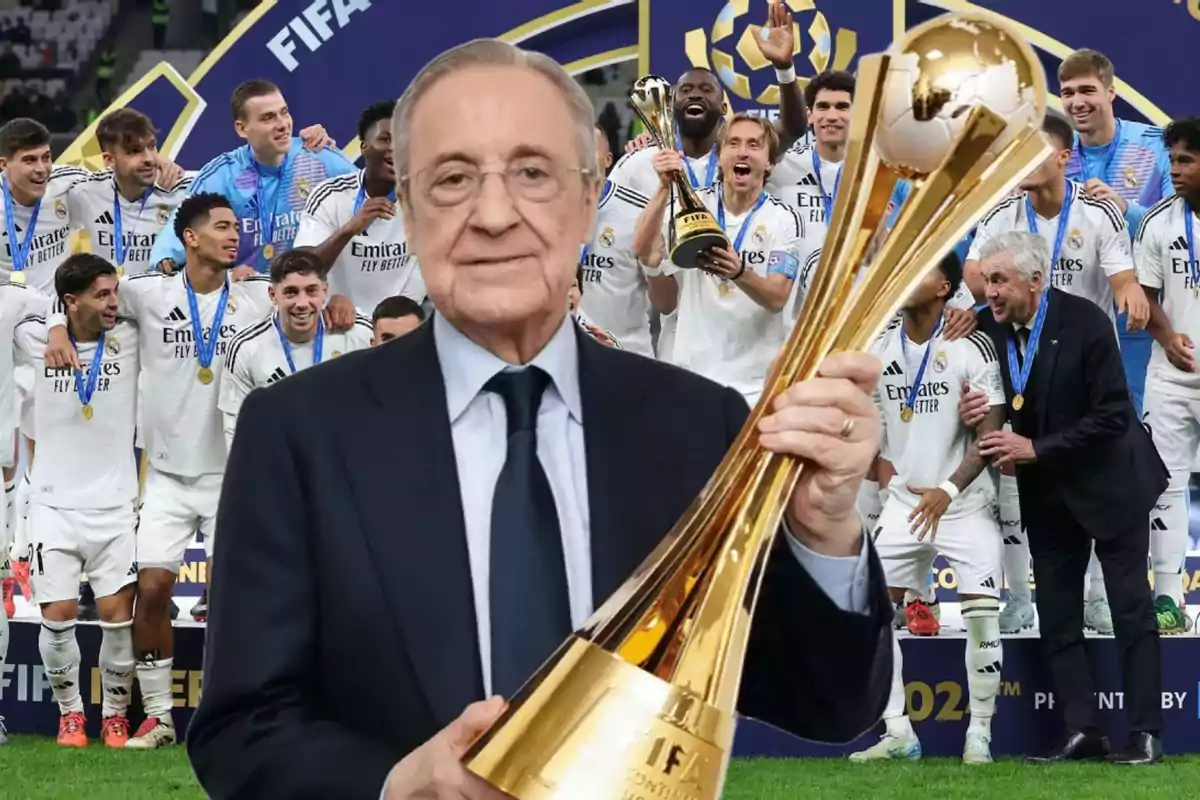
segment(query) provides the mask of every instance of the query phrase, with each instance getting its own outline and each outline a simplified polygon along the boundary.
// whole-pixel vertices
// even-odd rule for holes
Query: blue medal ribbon
[[[75,391],[84,409],[85,418],[91,419],[90,403],[97,386],[104,351],[106,334],[102,331],[97,339],[95,352],[88,368],[86,383],[84,381],[82,370],[75,370]],[[74,336],[68,330],[68,335],[73,346],[78,353],[78,345]]]
[[[1194,240],[1193,220],[1194,212],[1187,200],[1184,200],[1185,216],[1185,235],[1189,261],[1189,268],[1191,272],[1193,284],[1193,290],[1200,290],[1200,263],[1197,262]]]
[[[834,202],[836,198],[840,184],[841,172],[841,167],[839,166],[832,193],[826,193],[823,182],[821,172],[821,161],[815,145],[811,148],[812,163],[812,167],[818,189],[822,195],[824,212],[826,221],[830,221]]]
[[[365,176],[360,182],[360,187],[353,207],[352,216],[357,214],[366,201],[367,197],[365,187]],[[394,203],[396,202],[396,193],[394,189],[386,196]],[[370,227],[369,223],[363,232],[365,234]]]
[[[1085,182],[1095,177],[1108,185],[1109,181],[1109,173],[1120,144],[1121,121],[1117,119],[1113,138],[1107,147],[1102,174],[1097,176],[1088,173],[1088,165],[1083,146],[1082,140],[1077,138],[1076,149],[1080,164],[1080,170]]]
[[[915,401],[918,397],[920,389],[933,346],[942,325],[942,319],[940,315],[934,329],[925,346],[925,351],[909,391],[902,404],[903,409],[908,413],[902,412],[902,418],[906,421],[912,418]],[[902,353],[907,371],[907,349],[906,345],[907,337],[902,325],[899,332]]]
[[[688,174],[690,183],[693,188],[711,188],[714,183],[718,164],[717,161],[717,146],[714,144],[708,155],[704,184],[701,186],[686,154],[683,157],[683,163]],[[682,137],[680,133],[678,125],[675,128],[676,140],[681,141]]]
[[[1061,251],[1069,225],[1069,220],[1074,198],[1074,192],[1070,181],[1067,181],[1065,194],[1059,217],[1057,231],[1048,272],[1046,278],[1048,284],[1060,260]],[[1028,192],[1025,197],[1025,208],[1028,230],[1031,234],[1039,235],[1038,218]]]
[[[276,312],[274,323],[291,374],[295,374],[297,370],[292,353],[291,344],[284,333],[279,314]],[[317,328],[313,344],[313,366],[322,362],[324,331],[323,317],[318,316]]]
[[[580,266],[586,266],[592,243],[594,243],[599,230],[600,221],[598,212],[595,223],[592,236],[590,240],[581,247]],[[598,208],[603,206],[609,195],[616,187],[610,180],[606,180],[601,193],[600,199],[598,203]]]
[[[764,190],[760,195],[755,204],[746,217],[733,244],[734,253],[740,258],[742,244],[746,235],[750,228],[752,220],[757,212],[766,202],[768,196]],[[717,204],[717,222],[727,234],[725,213],[723,203],[723,190],[718,193]]]
[[[35,201],[29,223],[22,241],[18,246],[16,227],[13,214],[14,204],[7,177],[3,176],[0,180],[4,200],[6,228],[12,259],[12,272],[17,273],[23,273],[25,269],[32,246],[41,204],[41,198]]]
[[[113,209],[114,231],[114,253],[118,268],[122,267],[125,262],[127,254],[123,240],[123,222],[120,202],[121,198],[119,190],[114,181],[114,204]],[[137,217],[139,221],[147,203],[153,192],[153,186],[149,186],[146,190],[142,198]]]
[[[209,337],[205,338],[196,294],[185,272],[183,278],[188,301],[197,360],[203,370],[210,370],[227,307],[230,290],[230,280],[226,277],[218,302]]]
[[[287,168],[290,154],[286,156],[280,166],[279,176],[275,192],[269,207],[267,203],[262,167],[251,153],[251,161],[256,173],[256,200],[260,230],[263,248],[273,244],[273,234],[275,218],[275,212],[279,196],[284,189]]]

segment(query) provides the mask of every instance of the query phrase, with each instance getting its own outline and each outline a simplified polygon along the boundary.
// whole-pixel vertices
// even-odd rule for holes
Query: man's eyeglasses
[[[546,162],[518,162],[510,165],[503,170],[482,170],[473,165],[459,163],[425,168],[411,176],[402,176],[401,183],[412,183],[417,193],[433,205],[441,207],[452,207],[477,200],[487,175],[496,174],[501,176],[511,197],[537,203],[551,202],[561,195],[568,177],[577,173],[585,177],[591,173],[589,169],[565,167]]]

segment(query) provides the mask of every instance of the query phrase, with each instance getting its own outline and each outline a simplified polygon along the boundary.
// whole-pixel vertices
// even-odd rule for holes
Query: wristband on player
[[[938,488],[945,492],[949,497],[952,503],[958,496],[960,492],[960,490],[953,481],[947,480],[940,484]]]
[[[778,85],[788,85],[796,81],[797,77],[795,70],[794,65],[789,65],[785,71],[778,68],[775,69]]]
[[[660,277],[663,273],[661,267],[653,268],[642,265],[642,270],[644,274],[648,277]]]

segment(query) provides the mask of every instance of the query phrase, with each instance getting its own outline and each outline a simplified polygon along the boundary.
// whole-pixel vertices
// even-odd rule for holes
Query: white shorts
[[[28,364],[21,364],[14,369],[14,376],[17,388],[17,407],[20,416],[19,423],[19,430],[25,437],[36,441],[34,422],[34,383],[35,373],[33,367]]]
[[[1173,393],[1163,393],[1161,381],[1150,378],[1146,381],[1143,399],[1143,424],[1148,427],[1154,444],[1170,475],[1169,489],[1186,489],[1197,454],[1200,450],[1200,397],[1188,397]]]
[[[910,532],[911,524],[908,520],[911,509],[891,496],[884,505],[876,531],[875,545],[883,566],[889,587],[921,592],[926,586],[934,558],[938,554],[944,555],[957,574],[959,595],[979,595],[999,598],[1001,582],[1003,545],[994,504],[966,516],[940,520],[936,537],[931,543],[927,535],[921,542]]]
[[[104,509],[58,509],[30,500],[29,520],[31,556],[30,565],[31,582],[36,601],[42,603],[78,599],[80,578],[85,571],[96,596],[106,597],[137,581],[136,534],[137,517],[133,505]]]
[[[186,550],[198,529],[204,536],[205,554],[211,559],[215,533],[215,523],[223,474],[209,474],[196,477],[184,477],[163,472],[151,466],[147,471],[138,531],[137,550],[139,567],[143,569],[150,567],[166,569],[177,573],[184,559]]]

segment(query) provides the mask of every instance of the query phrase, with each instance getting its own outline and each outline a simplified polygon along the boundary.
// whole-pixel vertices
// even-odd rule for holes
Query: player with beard
[[[375,307],[372,314],[372,335],[371,346],[376,346],[400,337],[417,329],[425,321],[425,313],[421,306],[410,298],[399,296],[386,298]]]
[[[675,363],[739,391],[752,406],[761,393],[768,370],[786,335],[784,309],[800,266],[808,254],[804,225],[796,211],[764,192],[765,178],[779,150],[774,127],[762,118],[738,114],[726,126],[718,152],[720,171],[714,187],[699,191],[699,197],[726,232],[733,249],[714,248],[701,255],[700,268],[682,270],[668,260],[666,229],[672,223],[667,214],[673,177],[685,169],[682,155],[673,151],[656,151],[653,164],[661,177],[659,187],[638,220],[635,249],[650,278],[650,296],[657,309],[666,314],[679,308],[679,335],[673,357]]]
[[[1125,217],[1110,198],[1093,199],[1083,185],[1067,178],[1067,165],[1072,156],[1073,131],[1065,120],[1051,113],[1043,120],[1043,136],[1055,152],[1020,184],[1020,193],[1001,202],[985,216],[977,228],[966,266],[966,278],[976,298],[983,299],[985,286],[978,255],[992,237],[1012,230],[1035,232],[1043,238],[1054,257],[1049,273],[1053,287],[1090,300],[1114,319],[1114,301],[1118,312],[1128,314],[1126,325],[1132,330],[1144,327],[1149,316],[1149,305],[1134,273]],[[1005,534],[1005,571],[1010,596],[1001,619],[1002,633],[1013,633],[1033,626],[1034,616],[1029,577],[1029,545],[1021,524],[1015,474],[1010,466],[1000,477],[999,507]],[[1085,614],[1086,625],[1104,634],[1112,633],[1111,612],[1104,597],[1098,561],[1093,557],[1092,569],[1093,581]]]
[[[884,427],[877,471],[889,493],[873,535],[894,601],[900,603],[906,590],[922,592],[934,557],[939,553],[948,559],[957,572],[962,613],[967,632],[966,663],[970,716],[963,756],[964,763],[990,763],[990,723],[1000,682],[1002,653],[998,622],[1002,543],[994,511],[994,494],[975,437],[998,429],[1003,421],[1005,397],[999,361],[990,339],[980,331],[951,342],[940,337],[946,303],[962,278],[959,258],[952,252],[918,284],[905,304],[901,321],[889,327],[872,348],[885,365],[875,396]],[[906,696],[899,642],[893,638],[894,659],[892,689],[883,716],[887,730],[878,743],[850,757],[855,761],[920,758],[922,748],[905,713]],[[959,419],[957,398],[973,386],[986,394],[992,408],[976,433]]]
[[[1195,243],[1200,231],[1200,116],[1175,120],[1165,131],[1164,142],[1169,149],[1174,196],[1163,199],[1146,213],[1135,239],[1134,256],[1137,273],[1152,308],[1148,329],[1155,341],[1146,380],[1144,421],[1170,474],[1169,486],[1160,497],[1151,516],[1150,549],[1159,633],[1169,634],[1187,633],[1193,624],[1183,609],[1182,571],[1189,542],[1188,479],[1200,447],[1200,380],[1195,359],[1195,342],[1200,339],[1200,262]]]
[[[135,320],[139,326],[143,367],[148,375],[145,420],[151,445],[138,532],[138,584],[133,633],[137,667],[146,719],[125,746],[130,749],[151,749],[175,742],[171,689],[173,639],[167,606],[187,547],[198,529],[205,537],[205,550],[210,559],[215,535],[214,525],[226,458],[221,415],[217,405],[219,380],[229,342],[236,333],[270,314],[269,278],[255,275],[236,282],[229,277],[239,261],[238,219],[228,199],[216,194],[196,194],[188,198],[175,210],[175,235],[187,245],[185,268],[172,275],[151,273],[123,278],[119,285],[119,315]],[[51,331],[45,359],[48,367],[78,366],[78,360],[63,328]],[[51,328],[66,323],[59,315],[48,322]]]
[[[277,308],[269,317],[240,331],[230,342],[221,379],[218,405],[223,415],[226,447],[232,446],[239,411],[247,395],[256,388],[273,384],[297,372],[349,352],[369,347],[372,336],[372,321],[360,314],[351,330],[338,333],[326,331],[322,314],[329,293],[323,259],[311,248],[296,248],[277,257],[271,264],[269,296]]]
[[[416,259],[409,252],[402,218],[396,211],[396,180],[392,152],[391,116],[395,101],[384,101],[372,105],[362,112],[358,126],[365,168],[359,172],[329,179],[314,188],[304,209],[294,247],[313,247],[328,270],[330,291],[345,295],[359,308],[373,308],[387,296],[404,295],[419,303],[425,299],[425,287]]]
[[[133,109],[123,108],[102,117],[96,128],[96,137],[107,169],[74,184],[67,193],[71,215],[88,233],[92,252],[114,263],[119,274],[140,274],[149,270],[152,247],[175,207],[186,197],[193,178],[185,176],[167,186],[159,186],[161,160],[157,148],[157,136],[151,119]]]
[[[56,290],[66,312],[68,334],[82,369],[54,368],[43,365],[48,333],[44,315],[26,317],[15,331],[18,354],[35,366],[34,402],[42,433],[31,475],[30,543],[34,553],[32,579],[41,614],[39,648],[45,671],[60,710],[57,743],[62,746],[85,747],[87,742],[80,676],[80,653],[76,635],[76,587],[85,569],[95,592],[102,635],[99,662],[103,701],[101,739],[108,747],[122,748],[130,735],[126,713],[134,678],[134,656],[131,629],[136,580],[137,469],[132,448],[139,360],[138,328],[129,320],[118,318],[116,267],[96,254],[76,254],[67,259],[56,272]]]
[[[294,122],[280,88],[263,79],[251,79],[235,87],[230,103],[236,133],[248,144],[218,156],[200,170],[190,188],[190,194],[215,193],[228,197],[239,221],[238,263],[264,273],[275,254],[291,248],[304,206],[314,186],[328,178],[355,172],[353,164],[337,149],[320,124],[301,130],[299,137],[293,137]],[[187,253],[184,243],[176,236],[174,222],[170,220],[152,248],[151,265],[165,272],[175,272]]]

